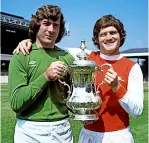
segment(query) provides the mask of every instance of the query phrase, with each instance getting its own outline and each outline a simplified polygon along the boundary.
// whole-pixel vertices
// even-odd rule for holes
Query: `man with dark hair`
[[[58,143],[73,143],[73,139],[71,127],[69,119],[68,109],[64,101],[68,94],[68,87],[66,87],[58,81],[62,80],[71,85],[70,74],[63,74],[63,67],[71,64],[74,60],[73,56],[56,46],[55,43],[60,42],[65,32],[64,21],[64,17],[61,10],[58,6],[48,5],[44,5],[38,9],[31,19],[29,27],[29,34],[32,41],[31,50],[29,55],[25,56],[21,53],[13,55],[9,67],[9,77],[8,81],[11,106],[12,110],[16,113],[17,121],[15,129],[14,140],[15,143],[26,143],[30,142],[37,143],[51,143],[49,142]]]
[[[103,84],[99,87],[99,91],[102,102],[101,107],[97,111],[99,114],[99,119],[96,121],[87,121],[83,122],[85,127],[81,130],[79,138],[79,143],[134,143],[134,140],[131,131],[129,127],[130,124],[129,119],[129,115],[136,117],[140,116],[143,110],[143,101],[144,97],[143,88],[143,76],[139,65],[123,56],[120,52],[120,48],[124,43],[126,37],[126,33],[123,26],[122,22],[118,19],[111,15],[105,15],[96,21],[93,31],[93,37],[92,39],[94,44],[98,47],[100,51],[92,52],[88,58],[90,60],[96,62],[97,65],[100,66],[106,63],[111,64],[113,68],[97,73],[95,83],[97,87],[101,83],[104,81],[107,84]],[[19,50],[23,51],[25,49],[27,52],[30,42],[27,40],[21,42],[19,46],[16,48],[15,52],[19,52]]]
[[[97,65],[101,65],[105,63],[111,64],[114,69],[109,69],[101,73],[97,73],[96,78],[96,86],[98,86],[103,80],[106,84],[101,85],[99,89],[102,102],[101,107],[97,111],[99,114],[99,119],[94,122],[85,122],[84,127],[80,133],[79,139],[79,143],[91,143],[89,142],[96,143],[134,143],[133,137],[129,127],[130,124],[129,119],[129,114],[134,117],[138,117],[142,113],[143,107],[143,97],[144,99],[143,90],[143,78],[140,66],[136,63],[126,58],[121,54],[119,50],[125,41],[126,33],[123,26],[122,22],[118,19],[111,15],[105,15],[96,21],[93,31],[93,37],[92,39],[94,44],[98,47],[100,51],[94,52],[91,53],[88,59],[92,61],[95,61]]]

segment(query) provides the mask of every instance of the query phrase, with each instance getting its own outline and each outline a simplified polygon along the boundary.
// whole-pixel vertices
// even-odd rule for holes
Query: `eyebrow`
[[[43,20],[41,21],[47,23],[45,22],[49,23],[53,23],[58,24],[60,23],[58,21],[54,21],[45,19],[46,20]]]
[[[49,22],[49,20],[42,20],[42,22]]]
[[[116,30],[111,30],[109,31],[103,31],[101,32],[100,30],[99,34],[107,33],[110,32],[108,33],[113,32],[119,32]]]

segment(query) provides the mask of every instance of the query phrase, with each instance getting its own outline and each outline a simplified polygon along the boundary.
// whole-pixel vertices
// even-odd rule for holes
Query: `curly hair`
[[[120,20],[115,18],[114,16],[110,15],[106,15],[97,20],[94,26],[93,32],[93,36],[92,40],[94,44],[95,45],[100,49],[99,43],[96,41],[98,41],[97,38],[98,40],[98,35],[101,29],[104,28],[111,26],[114,26],[117,30],[120,35],[121,40],[120,43],[120,47],[123,45],[126,37],[126,30],[125,32],[124,27],[121,21]]]
[[[40,22],[44,19],[49,19],[53,21],[57,21],[60,17],[60,28],[58,36],[55,42],[56,43],[60,42],[60,41],[64,35],[66,30],[65,29],[65,24],[64,17],[62,13],[60,8],[58,6],[50,5],[46,5],[42,6],[39,8],[37,10],[34,16],[33,14],[29,25],[29,36],[33,42],[36,40],[36,35],[38,31],[40,26]]]

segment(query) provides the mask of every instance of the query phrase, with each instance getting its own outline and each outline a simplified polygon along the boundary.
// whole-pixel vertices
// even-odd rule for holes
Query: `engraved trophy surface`
[[[101,104],[101,102],[100,98],[97,94],[94,85],[95,79],[93,78],[93,74],[95,71],[96,63],[92,61],[87,60],[87,59],[89,55],[84,51],[86,49],[85,42],[83,39],[81,42],[80,50],[81,48],[81,53],[77,54],[77,56],[79,60],[74,61],[72,65],[70,65],[72,81],[73,83],[73,91],[71,96],[67,102],[67,106],[73,111],[72,118],[75,120],[96,120],[100,117],[98,117],[98,113],[95,110],[99,108]]]
[[[72,65],[69,66],[70,71],[73,85],[73,87],[72,94],[70,90],[67,92],[70,93],[66,101],[66,104],[72,111],[73,112],[72,117],[73,120],[98,120],[99,116],[99,115],[96,111],[100,106],[102,102],[99,95],[100,94],[98,89],[99,87],[101,85],[105,83],[103,82],[97,86],[97,89],[95,85],[95,77],[97,72],[101,72],[103,66],[109,66],[109,68],[112,68],[111,65],[107,64],[105,64],[99,67],[99,66],[95,65],[97,64],[93,61],[87,60],[88,56],[89,56],[84,50],[86,49],[85,42],[83,39],[81,42],[80,50],[81,48],[81,53],[77,54],[78,60],[75,60]],[[69,86],[68,83],[67,86]]]

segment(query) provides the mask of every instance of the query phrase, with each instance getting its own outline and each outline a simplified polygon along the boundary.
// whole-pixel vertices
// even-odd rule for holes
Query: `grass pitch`
[[[1,143],[13,143],[13,137],[15,125],[16,121],[15,114],[10,108],[10,104],[8,94],[8,89],[7,85],[1,85],[1,97],[0,95],[1,101],[1,138]],[[130,121],[131,125],[130,126],[132,130],[133,135],[135,140],[135,143],[148,143],[148,87],[146,84],[144,87],[144,109],[142,114],[139,118],[135,119],[131,117],[130,116]],[[78,141],[78,139],[79,133],[82,127],[82,123],[81,125],[80,121],[72,121],[72,125],[74,137],[74,143],[77,143]]]

